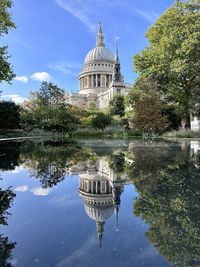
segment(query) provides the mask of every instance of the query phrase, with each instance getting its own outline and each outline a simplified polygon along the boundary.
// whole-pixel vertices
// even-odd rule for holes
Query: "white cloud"
[[[47,82],[52,80],[53,78],[49,73],[45,72],[37,72],[33,74],[32,75],[30,78],[37,81],[42,81],[40,82],[44,81],[48,81]]]
[[[48,188],[45,188],[37,187],[31,190],[31,191],[34,195],[39,196],[46,196],[52,191]]]
[[[27,192],[28,190],[28,186],[26,185],[21,185],[23,186],[19,186],[15,188],[15,191],[20,192]]]
[[[29,82],[28,81],[28,77],[24,76],[17,76],[16,75],[15,80],[25,83]]]
[[[81,64],[73,63],[71,62],[59,61],[55,63],[49,65],[49,68],[56,71],[59,71],[67,75],[75,75],[76,77],[78,70],[80,70],[81,66]]]
[[[155,22],[158,18],[159,16],[159,15],[152,11],[146,11],[138,9],[135,9],[135,12],[145,19],[151,23]]]
[[[55,0],[55,1],[60,7],[68,12],[73,16],[83,23],[89,30],[93,32],[96,31],[96,25],[92,20],[91,16],[93,15],[92,13],[92,9],[88,8],[87,3],[86,5],[85,1],[73,0],[66,0],[68,1],[62,0]]]
[[[0,97],[4,100],[7,100],[15,102],[16,104],[20,104],[26,100],[26,98],[24,98],[16,94],[17,95],[14,94],[12,95],[3,95]]]

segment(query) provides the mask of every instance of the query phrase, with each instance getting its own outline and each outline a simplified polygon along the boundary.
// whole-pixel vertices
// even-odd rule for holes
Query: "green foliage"
[[[145,80],[141,80],[137,82],[134,88],[131,92],[129,96],[129,103],[131,110],[129,113],[129,122],[133,128],[143,132],[143,133],[154,134],[162,132],[166,129],[167,125],[167,121],[165,117],[162,116],[162,104],[159,93],[155,91],[155,89],[152,84]]]
[[[99,112],[99,110],[95,103],[93,102],[91,102],[88,109],[87,110],[88,113],[91,114]]]
[[[15,104],[14,102],[8,101],[1,101],[0,104],[0,129],[15,129],[19,128],[20,124],[20,110],[21,110],[19,105]]]
[[[114,98],[110,100],[109,105],[109,113],[111,116],[120,115],[118,116],[123,117],[125,114],[125,105],[124,98],[121,94],[117,94],[113,97]]]
[[[111,121],[111,118],[107,115],[101,112],[97,113],[96,115],[92,116],[91,121],[91,127],[103,130],[109,125],[110,125]]]
[[[192,115],[199,118],[200,120],[200,88],[199,86],[192,92],[192,96],[190,102],[191,111]]]
[[[190,102],[193,90],[197,87],[200,81],[200,67],[199,63],[200,57],[200,30],[199,26],[200,16],[200,9],[199,0],[187,0],[173,5],[150,27],[146,34],[150,45],[139,54],[134,57],[134,65],[136,70],[140,76],[152,77],[157,81],[159,90],[165,95],[165,97],[174,103],[177,111],[185,123],[186,128],[190,127]]]
[[[163,104],[162,108],[161,109],[162,116],[166,118],[169,123],[168,124],[168,128],[167,126],[166,131],[177,130],[181,127],[181,117],[177,115],[176,110],[174,106],[169,104]]]
[[[25,128],[29,127],[31,129],[37,128],[55,132],[66,132],[69,136],[75,130],[79,121],[77,117],[73,114],[71,106],[65,104],[65,92],[52,83],[43,82],[38,92],[31,93],[31,98],[26,102],[25,102],[23,106],[23,110],[21,113],[21,118],[23,127]]]
[[[38,91],[36,92],[32,92],[33,97],[37,99],[38,105],[47,107],[54,106],[62,104],[64,104],[66,100],[65,95],[65,91],[61,89],[56,85],[52,83],[44,82],[43,81]]]
[[[0,11],[1,9],[0,16],[0,37],[8,33],[9,29],[14,28],[15,28],[15,26],[11,18],[11,14],[9,10],[10,9],[12,5],[12,1],[8,0],[1,0],[0,3]],[[3,81],[10,82],[15,76],[15,74],[13,72],[11,64],[8,61],[10,56],[8,54],[8,47],[6,46],[2,46],[4,47],[0,47],[0,83]]]

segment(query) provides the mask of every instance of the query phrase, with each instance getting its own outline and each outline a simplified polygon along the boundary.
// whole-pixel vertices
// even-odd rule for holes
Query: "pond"
[[[147,141],[100,140],[65,143],[36,140],[38,141],[6,142],[0,143],[0,255],[0,266],[35,267],[64,267],[68,266],[79,267],[135,267],[200,266],[200,141]]]

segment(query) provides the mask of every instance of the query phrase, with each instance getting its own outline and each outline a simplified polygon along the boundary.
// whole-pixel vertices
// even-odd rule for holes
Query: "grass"
[[[200,138],[200,131],[183,130],[182,130],[178,130],[180,131],[175,131],[164,133],[162,137],[167,138]]]
[[[119,138],[138,137],[142,137],[142,135],[140,132],[133,130],[125,130],[124,128],[120,127],[108,127],[103,131],[99,129],[89,128],[82,128],[78,129],[75,133],[75,137],[82,138],[105,138],[103,137],[112,138]]]

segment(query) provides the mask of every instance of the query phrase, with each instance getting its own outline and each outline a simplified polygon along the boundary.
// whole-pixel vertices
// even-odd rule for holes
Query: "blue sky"
[[[40,86],[41,80],[51,81],[67,91],[78,92],[78,85],[77,76],[82,67],[87,52],[95,46],[96,33],[99,22],[102,22],[105,38],[106,46],[114,52],[115,37],[119,37],[120,60],[123,74],[126,82],[133,83],[136,77],[132,65],[132,57],[141,50],[148,44],[144,36],[147,29],[174,1],[172,0],[103,0],[15,0],[12,10],[14,23],[15,22],[18,29],[10,31],[8,36],[4,37],[1,43],[9,45],[9,51],[12,56],[10,60],[17,76],[10,86],[4,82],[0,86],[0,90],[3,90],[3,98],[9,98],[19,102],[28,97],[30,91],[37,90]]]

